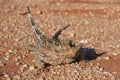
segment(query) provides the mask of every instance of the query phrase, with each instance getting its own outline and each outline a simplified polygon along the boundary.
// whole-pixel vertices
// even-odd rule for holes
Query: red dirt
[[[42,79],[40,73],[36,68],[32,73],[28,71],[31,66],[34,66],[34,55],[27,51],[24,46],[25,45],[35,44],[35,38],[29,23],[26,13],[26,4],[30,6],[32,14],[34,18],[36,24],[42,32],[44,34],[48,37],[51,38],[54,34],[55,32],[69,24],[71,25],[65,30],[62,33],[59,37],[60,39],[67,38],[72,40],[77,43],[82,43],[87,47],[93,48],[97,50],[98,53],[107,52],[107,53],[100,56],[97,59],[86,62],[82,62],[70,64],[65,65],[58,67],[58,71],[60,68],[64,73],[64,68],[67,70],[66,65],[70,65],[70,69],[71,67],[76,69],[76,66],[81,65],[86,66],[81,71],[85,72],[83,70],[90,67],[90,71],[91,71],[97,66],[101,68],[113,76],[115,80],[120,80],[120,67],[119,69],[120,63],[119,64],[120,57],[120,41],[119,37],[120,33],[120,1],[118,0],[85,0],[87,1],[81,0],[36,0],[38,1],[31,0],[27,1],[27,0],[20,1],[16,0],[0,0],[0,79],[3,80],[23,80],[30,79],[29,76],[34,75],[33,79],[37,80],[38,79],[42,80],[49,79],[48,77],[52,70],[57,70],[56,66],[48,68],[51,70],[47,71],[44,71],[44,73],[42,73]],[[96,73],[92,73],[94,76],[89,79],[88,79],[87,73],[87,72],[83,75],[81,75],[81,78],[75,78],[76,80],[83,79],[87,78],[87,80],[112,80],[111,76],[107,76],[106,78],[100,77]],[[53,80],[57,78],[57,79],[60,80],[61,78],[60,79],[55,76],[52,76]],[[69,80],[74,80],[67,77],[64,79]],[[61,75],[58,76],[61,77]],[[65,73],[68,74],[67,72]]]

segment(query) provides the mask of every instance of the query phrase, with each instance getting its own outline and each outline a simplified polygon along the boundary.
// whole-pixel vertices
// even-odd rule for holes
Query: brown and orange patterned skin
[[[39,47],[35,49],[34,49],[30,52],[35,55],[35,65],[38,67],[44,67],[45,64],[56,65],[64,64],[68,64],[74,62],[79,59],[80,60],[82,60],[83,54],[81,48],[82,48],[81,45],[77,46],[70,40],[65,39],[63,40],[58,40],[50,39],[48,38],[39,31],[37,27],[36,27],[31,14],[29,7],[27,5],[27,12],[30,23],[33,30],[37,38]]]

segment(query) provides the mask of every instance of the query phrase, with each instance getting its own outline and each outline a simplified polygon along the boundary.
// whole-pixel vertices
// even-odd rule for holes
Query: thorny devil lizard
[[[77,46],[70,40],[64,39],[66,40],[61,40],[57,39],[57,40],[53,38],[51,39],[48,38],[39,31],[33,20],[30,9],[29,10],[29,6],[27,6],[27,12],[30,23],[32,28],[34,32],[36,37],[37,37],[38,43],[37,43],[39,46],[39,50],[35,51],[37,50],[33,50],[32,53],[33,54],[35,55],[35,65],[38,67],[45,67],[46,64],[49,64],[54,66],[55,65],[66,64],[74,62],[78,60],[82,60],[82,49],[81,51],[82,46],[81,45]]]

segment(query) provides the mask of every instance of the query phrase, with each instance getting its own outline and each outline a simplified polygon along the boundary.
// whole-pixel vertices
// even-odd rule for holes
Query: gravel
[[[110,60],[112,58],[110,57],[104,57],[105,60]]]
[[[117,57],[120,53],[120,40],[118,36],[120,35],[120,22],[119,13],[120,9],[119,4],[116,3],[120,1],[118,0],[96,0],[92,0],[92,2],[88,0],[90,3],[82,0],[79,4],[78,1],[80,0],[76,0],[77,2],[72,2],[74,0],[69,0],[70,2],[69,2],[65,0],[58,1],[60,0],[39,0],[35,1],[33,0],[25,1],[27,0],[22,1],[12,0],[5,0],[7,1],[2,0],[4,4],[0,5],[0,13],[1,11],[0,18],[0,69],[0,73],[7,73],[2,76],[0,74],[0,79],[9,80],[43,80],[95,80],[118,80],[120,79],[113,75],[116,74],[120,74],[120,73],[116,71],[110,72],[103,67],[100,62],[96,63],[98,64],[92,63],[88,66],[80,64],[83,62],[77,63],[67,64],[65,65],[51,66],[45,69],[40,69],[36,68],[32,62],[33,58],[29,52],[25,52],[25,50],[23,50],[23,45],[27,44],[27,45],[36,43],[35,39],[34,34],[31,29],[27,18],[26,15],[25,7],[24,7],[26,3],[29,3],[36,24],[42,32],[43,33],[49,37],[53,36],[55,32],[69,24],[71,25],[67,28],[67,29],[63,31],[59,37],[59,38],[63,39],[65,37],[75,41],[75,42],[80,43],[84,43],[85,46],[96,49],[100,49]],[[96,61],[96,62],[100,60],[107,66],[108,65],[103,62],[107,61],[112,63],[109,65],[116,65],[118,63],[111,62],[114,58],[107,56],[108,57],[98,57]],[[115,68],[112,66],[108,66],[109,68],[107,69]],[[84,63],[84,64],[88,64],[90,62],[86,63],[88,62]],[[14,75],[10,74],[14,72]],[[120,60],[118,59],[120,58],[115,58],[116,59]],[[13,65],[16,64],[16,66]]]
[[[28,65],[26,64],[22,65],[20,68],[21,73],[22,72],[26,69],[28,69]]]
[[[82,79],[86,80],[90,79],[91,80],[95,78],[95,79],[100,80],[98,79],[102,80],[107,79],[108,80],[112,80],[114,77],[112,74],[104,70],[105,69],[99,66],[97,66],[90,68],[92,67],[86,67],[82,65],[78,64],[73,64],[75,63],[71,64],[68,64],[67,66],[67,64],[63,66],[50,67],[48,72],[47,72],[44,74],[39,75],[41,79],[41,75],[42,77],[43,78],[47,80],[59,80],[63,79],[61,80],[66,79],[73,80]]]
[[[35,67],[34,66],[30,66],[29,69],[29,71],[31,71],[35,70]]]

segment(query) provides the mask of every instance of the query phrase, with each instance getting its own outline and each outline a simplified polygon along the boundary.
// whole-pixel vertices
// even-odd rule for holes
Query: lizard
[[[54,39],[55,38],[50,39],[46,37],[46,36],[41,33],[35,24],[33,20],[29,6],[25,7],[27,8],[27,13],[32,29],[33,30],[38,41],[37,45],[38,43],[40,47],[39,46],[39,50],[33,50],[32,52],[35,56],[35,65],[38,66],[44,66],[46,64],[54,65],[65,64],[71,63],[75,61],[80,57],[82,56],[81,45],[77,46],[75,46],[75,42],[74,44],[71,40],[66,39],[62,40]]]

